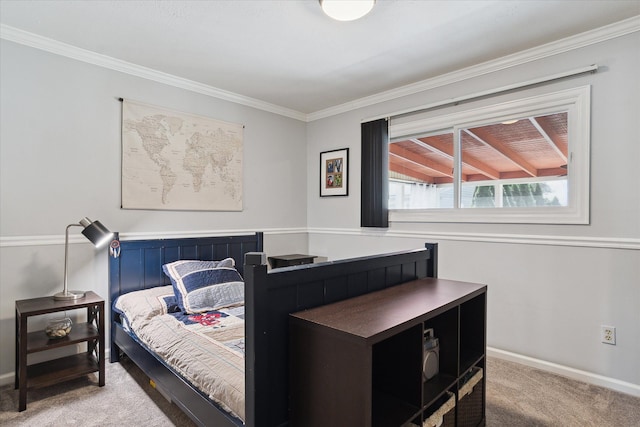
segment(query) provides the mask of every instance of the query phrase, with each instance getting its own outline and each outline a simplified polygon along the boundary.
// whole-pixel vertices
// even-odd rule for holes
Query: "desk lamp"
[[[67,286],[68,270],[68,256],[69,234],[69,229],[74,226],[83,227],[82,234],[97,247],[100,247],[109,241],[112,237],[114,233],[110,232],[107,228],[98,221],[91,221],[89,218],[85,217],[78,223],[70,224],[66,227],[65,236],[65,254],[64,277],[64,287],[62,292],[57,293],[53,296],[55,300],[60,300],[67,301],[85,298],[85,291],[69,291]]]

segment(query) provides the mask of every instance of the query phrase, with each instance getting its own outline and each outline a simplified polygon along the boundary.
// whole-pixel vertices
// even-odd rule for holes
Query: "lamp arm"
[[[68,286],[67,282],[68,272],[68,257],[69,235],[69,229],[75,226],[82,227],[82,225],[78,223],[70,224],[66,227],[65,234],[65,251],[64,274],[63,295],[68,295]]]

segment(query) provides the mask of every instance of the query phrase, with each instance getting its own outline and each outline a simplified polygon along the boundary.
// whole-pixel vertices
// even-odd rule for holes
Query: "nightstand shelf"
[[[81,353],[27,366],[27,388],[37,388],[49,386],[64,381],[73,379],[95,372],[99,370],[99,364],[97,360],[94,356],[89,356],[85,353]]]
[[[19,412],[26,409],[28,389],[44,387],[83,376],[98,371],[98,386],[105,386],[105,350],[104,299],[89,290],[84,298],[73,301],[57,301],[52,297],[35,298],[16,301],[15,306],[16,338],[15,369],[15,388],[19,390]],[[68,336],[56,339],[50,339],[43,330],[28,332],[28,317],[38,316],[81,309],[86,309],[86,321],[74,324]],[[27,355],[65,347],[78,345],[86,343],[87,351],[81,353],[29,365]]]
[[[99,339],[99,331],[95,325],[87,323],[80,323],[73,326],[71,333],[66,337],[58,339],[50,339],[41,331],[28,332],[27,337],[27,354],[45,351],[55,348],[63,347],[74,344],[78,344],[86,341]]]

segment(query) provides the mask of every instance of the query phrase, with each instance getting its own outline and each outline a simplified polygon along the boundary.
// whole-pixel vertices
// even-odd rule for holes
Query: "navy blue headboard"
[[[109,255],[109,291],[111,304],[119,295],[138,290],[171,284],[168,278],[162,271],[163,264],[182,259],[219,260],[229,257],[234,258],[237,270],[243,275],[244,253],[249,252],[261,252],[263,248],[263,233],[259,232],[250,235],[171,239],[163,239],[124,241],[120,242],[120,256],[116,257]]]

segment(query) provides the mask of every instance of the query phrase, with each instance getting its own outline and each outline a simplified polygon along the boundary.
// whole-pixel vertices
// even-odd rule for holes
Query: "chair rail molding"
[[[252,234],[258,231],[253,229],[231,229],[229,230],[195,230],[173,231],[135,232],[119,232],[119,238],[123,241],[132,240],[173,238],[190,238]],[[65,235],[44,235],[42,236],[18,236],[0,237],[0,248],[7,247],[34,246],[63,245],[65,240]],[[266,235],[307,234],[307,228],[281,228],[259,229]],[[79,235],[77,236],[70,236],[69,243],[87,243],[84,236]]]
[[[611,237],[568,236],[552,235],[510,234],[486,233],[435,232],[422,231],[388,230],[374,230],[355,228],[308,228],[308,234],[317,234],[347,235],[364,236],[378,236],[423,239],[432,240],[481,242],[492,243],[508,243],[559,246],[569,246],[599,248],[634,250],[640,250],[640,239],[629,238]]]

